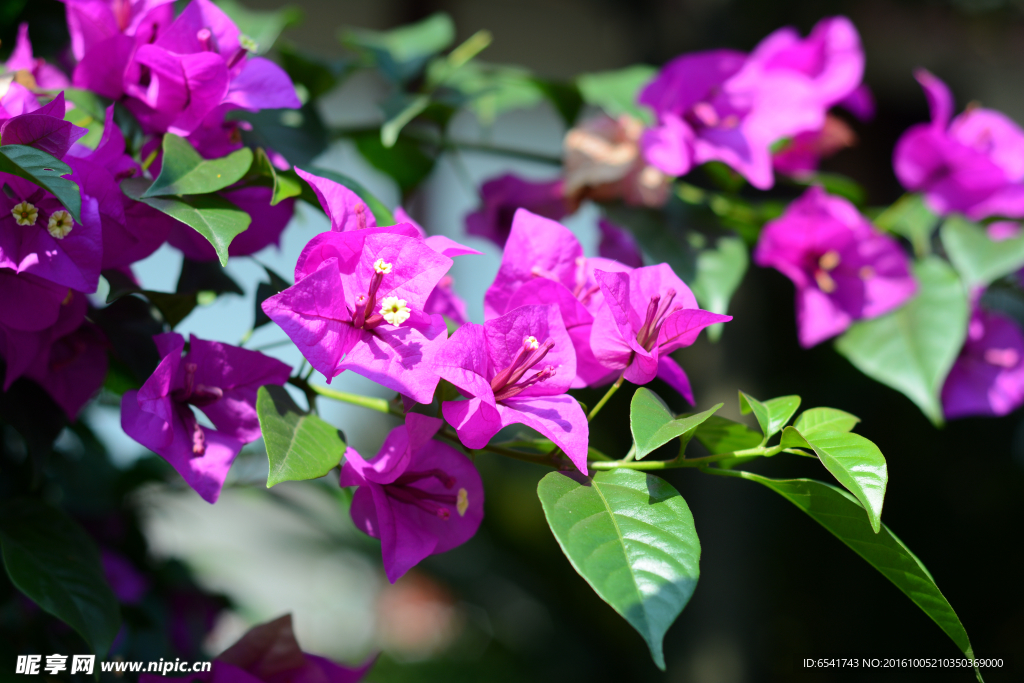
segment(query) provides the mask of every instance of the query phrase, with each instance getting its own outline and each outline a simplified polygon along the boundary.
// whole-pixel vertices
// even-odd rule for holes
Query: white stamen
[[[464,516],[469,506],[468,493],[465,488],[460,488],[457,493],[457,501],[456,503],[457,511],[460,517]]]
[[[408,320],[411,315],[411,311],[407,306],[407,302],[394,296],[383,298],[380,313],[387,323],[398,326]]]
[[[47,229],[50,235],[56,239],[62,240],[72,231],[73,225],[73,220],[69,212],[65,210],[57,210],[49,218]]]
[[[26,201],[22,202],[14,206],[11,211],[18,225],[25,226],[35,225],[38,217],[38,209],[32,204]]]
[[[381,274],[390,274],[392,270],[392,264],[385,262],[383,258],[379,258],[374,264],[374,269],[376,273]]]

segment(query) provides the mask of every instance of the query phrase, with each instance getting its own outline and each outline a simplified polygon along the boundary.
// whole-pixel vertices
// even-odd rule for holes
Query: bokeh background
[[[770,491],[746,482],[675,470],[667,475],[691,506],[703,547],[700,582],[694,597],[666,638],[667,673],[656,670],[641,639],[572,571],[547,528],[534,490],[542,471],[522,463],[480,459],[488,497],[485,524],[470,544],[431,560],[393,587],[382,576],[377,545],[356,533],[335,498],[312,484],[285,484],[265,491],[266,456],[257,447],[243,453],[222,500],[212,507],[182,487],[153,488],[129,503],[141,512],[153,552],[185,561],[205,588],[225,594],[233,602],[206,643],[213,656],[251,625],[291,611],[304,649],[353,661],[378,648],[385,651],[371,681],[662,681],[708,683],[775,681],[970,681],[970,671],[803,669],[804,657],[958,657],[952,641],[889,582],[801,512]],[[888,204],[901,194],[889,161],[900,132],[929,115],[911,70],[923,65],[950,84],[960,108],[977,101],[1024,123],[1024,3],[1011,0],[892,1],[604,0],[431,1],[427,0],[292,0],[306,18],[282,38],[316,55],[345,57],[337,32],[343,27],[390,28],[442,10],[452,14],[462,40],[483,27],[495,36],[483,59],[522,66],[557,79],[644,62],[659,65],[681,52],[720,47],[748,50],[778,26],[793,25],[805,33],[823,16],[845,13],[859,28],[867,57],[866,81],[875,94],[879,112],[870,124],[854,124],[859,142],[825,163],[825,169],[846,173],[866,187],[871,205]],[[1019,412],[1000,419],[966,419],[935,430],[907,399],[859,374],[827,344],[805,352],[796,344],[791,284],[775,271],[750,270],[730,311],[736,316],[717,345],[703,340],[677,355],[692,379],[700,408],[725,400],[724,415],[738,420],[737,388],[763,399],[795,392],[807,406],[831,405],[861,416],[861,432],[879,445],[888,458],[890,477],[884,520],[925,563],[960,616],[980,658],[1003,658],[1004,668],[985,671],[987,681],[1024,681],[1024,422]],[[508,170],[536,179],[554,178],[558,168],[464,152],[460,169],[445,159],[406,205],[429,231],[463,238],[463,217],[477,202],[474,184]],[[553,108],[545,104],[502,115],[485,131],[468,115],[455,120],[455,133],[557,156],[565,129]],[[251,325],[259,264],[241,258],[228,269],[247,292],[194,311],[178,330],[234,344]],[[4,0],[0,5],[0,54],[10,50],[18,22],[29,21],[36,54],[56,60],[67,39],[62,5],[54,0]],[[384,84],[357,72],[321,102],[321,115],[331,125],[355,127],[379,123]],[[468,237],[465,242],[488,253],[459,259],[452,274],[474,320],[482,320],[482,293],[498,268],[499,256],[493,245]],[[338,142],[316,162],[356,177],[391,206],[401,199],[393,182],[365,163],[351,143]],[[324,415],[346,431],[352,446],[371,455],[393,423],[355,408],[328,406]],[[257,259],[288,274],[303,243],[327,225],[321,213],[301,205],[279,251],[270,249]],[[625,416],[630,392],[619,393],[593,428],[592,440],[607,453],[624,453],[630,444]],[[143,453],[120,432],[116,408],[97,405],[88,414],[118,464],[126,466]],[[170,291],[177,278],[181,257],[166,246],[135,269],[147,288]],[[782,457],[755,464],[756,471],[775,476],[828,476],[813,462]],[[250,342],[295,365],[300,359],[277,329],[267,325]],[[586,206],[567,222],[594,254],[596,210]],[[344,375],[335,382],[343,390],[375,392],[372,383]],[[245,0],[250,8],[278,8],[274,0]]]

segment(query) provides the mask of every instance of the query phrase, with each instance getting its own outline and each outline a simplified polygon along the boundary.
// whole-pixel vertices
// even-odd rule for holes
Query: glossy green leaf
[[[931,252],[930,243],[931,237],[938,224],[938,218],[926,205],[922,195],[916,194],[907,194],[876,217],[874,222],[880,229],[900,235],[909,239],[914,248],[915,254],[919,257],[923,257]]]
[[[775,398],[762,402],[740,391],[739,395],[741,414],[748,414],[753,412],[761,428],[765,439],[769,438],[782,429],[799,407],[801,400],[799,396],[792,395]]]
[[[346,449],[345,438],[341,431],[314,415],[300,410],[283,386],[270,385],[259,388],[256,407],[269,461],[268,488],[283,481],[301,481],[322,477],[339,464]]]
[[[827,470],[849,491],[859,500],[866,510],[873,530],[878,533],[881,523],[880,519],[888,477],[885,458],[876,445],[861,435],[845,432],[813,431],[806,435],[793,427],[786,427],[781,444],[788,447],[798,446],[812,449]]]
[[[741,239],[733,237],[720,238],[715,247],[702,250],[698,253],[696,261],[696,277],[690,284],[694,295],[702,308],[720,314],[727,314],[730,300],[742,281],[749,264],[749,260],[747,248]],[[708,328],[708,336],[713,341],[719,340],[725,323],[716,323]]]
[[[825,407],[816,407],[804,411],[796,419],[793,426],[804,435],[810,435],[816,432],[832,431],[837,432],[850,432],[860,420],[858,417],[841,410]]]
[[[962,217],[954,215],[945,220],[940,230],[940,236],[947,255],[968,288],[983,287],[1004,276],[1019,270],[1024,264],[1024,234],[998,241],[989,237],[984,227],[968,221]]]
[[[0,146],[0,171],[21,177],[51,192],[71,214],[75,221],[81,222],[81,197],[78,185],[72,181],[61,176],[72,174],[71,167],[47,153],[25,145],[11,144]]]
[[[695,432],[695,438],[712,454],[727,453],[752,448],[762,444],[762,435],[751,429],[747,425],[715,415],[701,424]]]
[[[577,85],[584,101],[589,104],[599,107],[611,116],[616,117],[623,114],[628,114],[637,118],[648,124],[653,124],[653,117],[650,110],[637,104],[637,99],[641,90],[657,74],[657,68],[645,65],[636,65],[617,70],[584,74],[577,77]]]
[[[671,485],[655,476],[627,469],[600,472],[592,479],[552,472],[546,475],[538,485],[538,492],[546,518],[560,546],[574,568],[609,605],[632,625],[645,640],[658,667],[665,668],[662,644],[664,635],[691,597],[699,576],[700,546],[690,511],[685,501]]]
[[[780,494],[814,519],[890,580],[931,618],[954,642],[966,657],[974,659],[974,654],[968,635],[956,614],[921,561],[883,524],[877,535],[865,520],[864,509],[851,495],[837,488],[818,481],[806,479],[779,480],[767,478],[748,472],[738,472],[734,475],[762,484]],[[982,677],[976,668],[978,680]]]
[[[253,326],[254,330],[272,321],[270,319],[262,309],[262,303],[268,298],[282,291],[292,285],[290,283],[268,267],[263,266],[268,276],[268,281],[259,283],[256,291],[255,314]]]
[[[140,201],[190,226],[208,240],[214,248],[222,266],[227,264],[229,246],[233,238],[248,228],[251,222],[250,215],[225,199],[216,195],[196,195],[180,197],[143,197],[144,192],[149,182],[143,179],[127,179],[121,182],[122,191],[131,198]]]
[[[450,15],[438,12],[418,22],[387,31],[378,31],[363,29],[349,29],[342,34],[342,43],[361,52],[377,66],[385,76],[394,81],[407,81],[421,72],[431,57],[451,46],[455,39],[455,27]]]
[[[374,215],[378,226],[390,226],[395,224],[395,218],[389,209],[378,199],[356,180],[334,171],[318,167],[311,167],[306,169],[309,173],[338,182],[354,192],[363,200]],[[311,190],[307,196],[304,188],[303,199],[311,195],[313,200],[309,202],[315,207],[320,208],[320,204]]]
[[[300,22],[303,17],[303,13],[299,8],[291,6],[284,6],[272,11],[253,10],[243,6],[234,0],[216,0],[216,4],[232,19],[242,34],[250,39],[255,44],[250,44],[252,51],[258,54],[265,54],[271,49],[282,31],[286,28]]]
[[[249,148],[244,147],[224,157],[210,160],[204,159],[186,139],[168,132],[163,139],[163,152],[160,174],[142,195],[143,198],[172,195],[200,195],[215,192],[231,185],[240,180],[249,170],[253,162],[253,153]]]
[[[945,262],[936,257],[930,257],[916,264],[914,271],[919,287],[918,295],[895,311],[881,317],[856,323],[836,341],[836,349],[866,375],[901,392],[913,401],[934,424],[942,424],[943,418],[939,396],[942,385],[960,350],[966,335],[969,312],[966,292],[958,276]]]
[[[274,206],[288,198],[301,196],[302,185],[297,175],[293,173],[279,172],[273,165],[264,149],[261,147],[256,149],[251,165],[243,179],[248,184],[263,186],[272,188],[272,193],[270,205]]]
[[[641,459],[661,446],[678,437],[683,437],[686,442],[698,427],[724,405],[720,403],[707,411],[687,416],[674,416],[658,395],[644,387],[639,387],[632,398],[630,410],[630,427],[636,447],[636,459]]]
[[[59,510],[38,499],[8,499],[0,507],[0,541],[4,565],[12,583],[41,608],[66,623],[82,636],[95,653],[101,657],[107,654],[120,626],[121,618],[117,599],[106,580],[97,547],[92,539],[75,521]]]

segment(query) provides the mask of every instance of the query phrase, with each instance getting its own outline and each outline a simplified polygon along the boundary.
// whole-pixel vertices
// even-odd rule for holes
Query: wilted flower
[[[911,274],[907,257],[894,239],[881,233],[846,200],[826,193],[821,187],[813,187],[790,205],[782,217],[768,223],[762,231],[754,256],[757,265],[774,267],[791,279],[796,287],[797,324],[801,346],[810,347],[842,332],[855,320],[877,317],[901,305],[916,292],[916,284]]]
[[[670,179],[659,169],[646,163],[640,152],[639,143],[643,130],[642,122],[626,114],[615,119],[601,115],[584,121],[567,133],[563,142],[564,158],[564,192],[569,203],[576,206],[584,199],[589,198],[598,201],[622,199],[631,204],[658,207],[664,204],[668,198]]]

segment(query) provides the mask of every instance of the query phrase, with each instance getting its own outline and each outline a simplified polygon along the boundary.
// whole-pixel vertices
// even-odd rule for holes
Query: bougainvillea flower
[[[658,207],[662,206],[668,199],[670,180],[662,171],[646,163],[640,152],[639,142],[643,131],[643,122],[626,114],[614,119],[603,114],[586,120],[569,131],[563,141],[564,161],[564,193],[571,206],[577,207],[582,200],[588,198],[599,201],[622,199],[631,204]]]
[[[976,306],[972,313],[964,346],[945,381],[941,395],[944,415],[950,419],[971,416],[1002,416],[1014,410],[1024,403],[1024,335],[1012,319],[1000,314],[984,310]]]
[[[376,218],[365,202],[353,191],[341,184],[329,179],[314,175],[296,167],[296,173],[312,187],[323,209],[331,222],[331,231],[341,232],[376,227]]]
[[[162,359],[156,370],[140,389],[126,392],[122,399],[121,424],[126,434],[165,459],[205,501],[213,503],[217,500],[230,466],[244,444],[259,439],[260,431],[255,405],[259,386],[286,383],[291,369],[282,362],[257,352],[191,336],[189,351],[183,356],[185,341],[178,333],[165,333],[153,337]],[[215,426],[216,431],[197,423],[192,406],[201,409]]]
[[[931,111],[932,123],[912,125],[899,140],[894,151],[894,166],[897,177],[908,190],[922,192],[931,209],[937,213],[962,212],[974,220],[995,215],[1024,217],[1024,131],[1001,112],[983,108],[971,108],[951,120],[954,99],[946,85],[927,71],[919,70],[914,74],[925,91]]]
[[[350,447],[346,452],[346,461],[341,470],[340,486],[359,486],[353,497],[350,513],[357,527],[369,535],[380,539],[385,572],[391,584],[429,555],[445,552],[469,540],[476,532],[483,517],[483,486],[477,470],[469,459],[451,446],[432,439],[443,423],[440,419],[409,413],[405,425],[392,429],[374,460],[366,461]]]
[[[29,36],[29,27],[27,23],[20,23],[15,46],[4,66],[8,72],[14,72],[14,78],[30,89],[53,90],[63,90],[71,85],[66,75],[56,67],[39,58],[35,58]]]
[[[916,284],[910,272],[908,258],[894,239],[880,232],[845,199],[827,194],[822,188],[815,187],[793,202],[781,217],[766,224],[753,257],[758,265],[775,268],[791,279],[796,287],[796,299],[798,334],[801,345],[809,347],[842,332],[855,320],[879,316],[900,306],[916,292]]]
[[[30,273],[76,290],[88,293],[95,291],[98,283],[102,256],[102,230],[98,203],[95,198],[83,196],[81,209],[82,223],[74,221],[71,215],[55,197],[27,180],[8,174],[0,174],[0,180],[11,192],[0,194],[0,267],[9,268],[19,273]]]
[[[25,87],[15,81],[8,84],[5,92],[0,95],[0,120],[5,120],[14,116],[34,111],[40,108],[40,103],[37,97]]]
[[[598,249],[599,256],[603,258],[618,262],[632,268],[637,268],[643,266],[643,258],[639,247],[629,232],[603,218],[598,223],[601,236]]]
[[[293,216],[295,198],[284,199],[276,205],[270,205],[273,189],[268,187],[250,186],[220,191],[219,195],[250,215],[253,220],[248,228],[233,239],[228,250],[229,256],[243,256],[253,254],[270,245],[279,246],[282,232]],[[175,221],[167,237],[168,243],[182,251],[187,258],[198,261],[212,261],[218,258],[211,243],[195,230],[185,224]]]
[[[0,268],[0,290],[5,293],[0,299],[0,355],[4,358],[6,366],[3,389],[7,390],[13,381],[30,369],[33,363],[41,353],[49,348],[54,339],[70,333],[81,324],[85,316],[87,305],[85,296],[48,280],[24,273],[18,274],[8,268]]]
[[[509,234],[516,211],[520,208],[524,208],[536,214],[559,221],[568,211],[563,195],[563,184],[561,180],[542,182],[527,181],[512,174],[507,174],[487,181],[481,187],[482,207],[465,217],[468,234],[487,239],[500,246],[504,246]]]
[[[441,316],[425,314],[424,305],[431,292],[453,263],[423,243],[412,225],[385,228],[369,228],[347,232],[325,232],[313,237],[301,254],[295,268],[295,285],[263,301],[263,311],[286,332],[313,367],[330,379],[349,369],[425,404],[431,401],[438,379],[429,360],[446,338],[446,327]]]
[[[106,337],[97,325],[84,321],[77,329],[54,340],[47,346],[42,348],[25,374],[42,386],[67,415],[73,422],[84,405],[100,391],[106,376],[108,365]]]
[[[171,6],[154,2],[114,3],[69,1],[74,49],[80,60],[74,75],[75,85],[124,102],[148,133],[171,133],[187,136],[201,126],[219,124],[228,109],[298,108],[300,104],[290,80],[283,70],[268,60],[249,55],[257,47],[240,33],[228,16],[208,0],[193,0],[173,22],[166,23]],[[213,114],[215,121],[206,120]]]
[[[593,321],[593,315],[601,308],[603,297],[600,286],[594,276],[595,270],[628,271],[629,266],[604,258],[585,258],[578,239],[567,228],[556,222],[522,209],[516,213],[498,273],[484,296],[485,319],[491,319],[526,304],[553,304],[558,306],[576,351],[577,376],[572,387],[598,386],[608,379],[610,370],[598,363],[589,347],[590,340],[589,327]],[[540,280],[557,284],[557,288],[540,285]]]
[[[668,63],[640,94],[639,102],[651,107],[657,115],[658,126],[644,133],[641,143],[647,162],[670,175],[684,175],[694,166],[711,161],[720,161],[732,167],[756,187],[766,189],[772,186],[771,144],[806,130],[817,130],[823,125],[825,111],[810,77],[789,69],[764,70],[758,63],[750,67],[744,54],[728,50],[714,50],[680,56]],[[748,73],[755,70],[759,72],[755,79]]]
[[[576,375],[576,361],[572,343],[557,307],[547,306],[521,306],[502,316],[488,321],[482,325],[470,323],[459,328],[436,356],[435,364],[438,374],[456,386],[468,400],[445,402],[442,407],[444,417],[455,428],[462,443],[471,448],[483,448],[501,428],[514,424],[523,424],[541,433],[558,446],[583,473],[587,474],[587,452],[589,429],[586,418],[578,402],[566,393]]]
[[[802,39],[797,31],[790,27],[778,29],[760,42],[752,52],[740,80],[749,79],[751,87],[759,87],[758,80],[781,74],[799,74],[809,80],[820,106],[825,109],[843,101],[856,91],[861,84],[865,59],[858,32],[850,20],[842,15],[823,19],[817,23],[806,39]],[[741,87],[748,84],[737,82],[737,86]]]
[[[591,345],[598,360],[608,367],[621,371],[625,379],[636,384],[646,384],[661,374],[692,404],[693,396],[684,372],[667,356],[674,350],[692,344],[702,329],[712,324],[732,320],[731,316],[717,314],[699,309],[691,291],[666,263],[636,269],[626,273],[597,271],[596,276],[603,291],[606,305],[597,313],[591,333]]]
[[[164,683],[168,680],[197,681],[204,683],[359,683],[376,661],[375,654],[359,666],[351,667],[302,651],[294,635],[291,615],[286,615],[251,628],[238,641],[215,658],[209,671],[176,678],[155,674],[141,673],[139,683]]]
[[[822,129],[815,131],[803,132],[796,135],[780,150],[773,155],[773,163],[775,170],[786,175],[798,177],[808,175],[817,169],[821,159],[829,157],[845,148],[852,147],[856,142],[856,136],[852,129],[841,119],[829,113]]]
[[[9,118],[0,127],[0,137],[3,145],[16,144],[29,146],[48,153],[61,160],[75,141],[89,132],[64,120],[66,107],[63,91],[48,104],[34,111]]]
[[[65,160],[73,171],[71,178],[80,187],[82,194],[96,199],[102,226],[102,269],[123,268],[150,255],[165,241],[170,230],[180,222],[142,202],[131,200],[120,189],[120,180],[141,175],[141,168],[125,151],[125,140],[113,117],[114,107],[107,108],[103,135],[95,150],[90,150],[80,145],[74,145]]]

